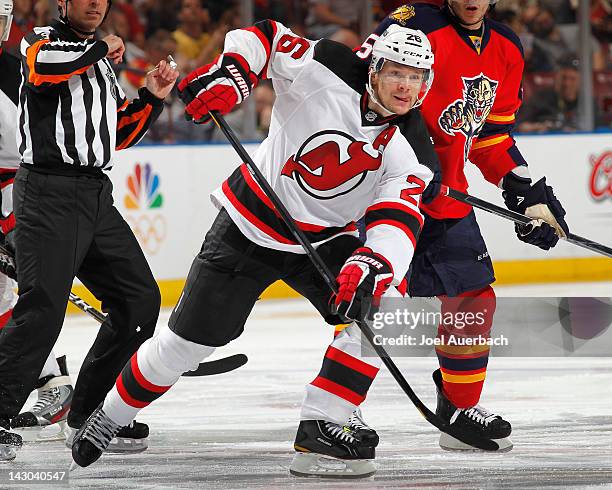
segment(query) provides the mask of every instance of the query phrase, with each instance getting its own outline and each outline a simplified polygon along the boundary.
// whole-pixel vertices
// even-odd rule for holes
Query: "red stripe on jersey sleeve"
[[[380,225],[386,225],[395,227],[399,229],[405,233],[411,242],[414,248],[416,249],[416,239],[412,231],[409,227],[400,222],[393,220],[385,219],[381,219],[370,223],[366,226],[366,232],[373,228]]]
[[[280,243],[291,245],[297,245],[297,242],[292,241],[285,238],[260,220],[254,215],[238,200],[229,187],[229,186],[226,180],[222,185],[222,190],[224,194],[237,211],[248,221],[254,226],[264,233],[266,234]]]
[[[421,226],[423,226],[424,220],[422,214],[410,207],[401,203],[395,202],[381,202],[371,206],[367,208],[366,213],[370,211],[374,211],[388,209],[393,209],[402,211],[407,213],[411,215],[416,218],[419,222]]]

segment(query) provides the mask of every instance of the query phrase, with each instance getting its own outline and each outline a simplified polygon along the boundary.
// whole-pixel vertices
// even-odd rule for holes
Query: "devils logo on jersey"
[[[440,116],[438,121],[441,129],[448,134],[452,136],[458,133],[464,134],[466,138],[464,149],[464,159],[467,161],[473,138],[477,136],[491,111],[499,82],[491,79],[482,74],[472,78],[462,77],[464,87],[463,92],[463,99],[458,99],[447,106]]]
[[[307,194],[318,199],[330,199],[349,193],[364,181],[368,172],[377,170],[382,165],[382,152],[386,143],[390,139],[396,128],[392,127],[382,132],[377,138],[373,145],[363,141],[359,141],[346,133],[334,130],[327,130],[319,132],[308,138],[295,155],[291,156],[283,167],[281,175],[294,179]]]

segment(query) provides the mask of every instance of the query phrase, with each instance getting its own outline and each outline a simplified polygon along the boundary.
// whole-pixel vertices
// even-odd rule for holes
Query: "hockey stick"
[[[183,376],[193,377],[219,374],[237,369],[246,363],[248,360],[247,356],[243,354],[239,354],[216,360],[201,363],[197,369],[183,374]],[[70,302],[83,312],[88,314],[101,324],[106,320],[107,316],[101,312],[74,293],[70,290],[69,299]],[[0,254],[4,255],[14,263],[14,258],[12,253],[0,244]],[[7,274],[8,277],[16,281],[17,279],[15,274]]]
[[[464,203],[515,222],[519,224],[529,225],[533,219],[514,211],[499,206],[494,204],[445,186],[441,187],[441,194],[447,196]],[[563,240],[589,250],[603,255],[612,259],[612,248],[577,235],[570,233]]]
[[[247,167],[253,177],[273,204],[284,222],[291,231],[297,241],[304,249],[309,258],[332,292],[337,293],[337,287],[335,277],[304,234],[297,226],[286,208],[280,200],[263,175],[225,120],[218,112],[214,111],[209,112],[213,120],[224,134]],[[473,434],[464,432],[457,429],[443,420],[429,409],[418,397],[383,347],[374,342],[374,334],[368,325],[364,322],[355,322],[358,326],[389,371],[412,402],[425,419],[440,430],[471,446],[484,450],[495,451],[499,449],[499,445],[493,440],[478,437]]]

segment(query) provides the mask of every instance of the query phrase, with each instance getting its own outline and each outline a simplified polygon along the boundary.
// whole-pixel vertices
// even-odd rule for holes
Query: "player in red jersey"
[[[421,109],[441,165],[443,184],[464,192],[468,186],[463,167],[468,160],[477,165],[486,180],[502,189],[505,202],[510,209],[526,214],[534,219],[530,227],[516,227],[518,239],[546,250],[555,246],[559,238],[569,231],[564,219],[565,212],[544,179],[532,184],[526,163],[511,134],[515,121],[515,115],[521,103],[521,83],[524,64],[522,46],[517,36],[507,27],[485,17],[490,7],[489,0],[448,0],[441,9],[428,4],[405,5],[392,12],[363,44],[358,55],[368,61],[374,42],[389,25],[396,24],[425,32],[431,44],[435,59],[433,85]],[[463,335],[489,335],[495,304],[495,294],[490,285],[495,280],[491,261],[471,207],[440,195],[421,207],[425,215],[425,222],[408,276],[410,296],[439,297],[442,303],[442,311],[487,311],[485,324]],[[441,368],[433,373],[438,392],[438,414],[449,421],[498,441],[501,450],[510,450],[512,445],[508,438],[512,429],[508,422],[478,406],[487,368],[489,347],[461,347],[444,344],[436,348]],[[443,433],[439,444],[446,449],[473,449]],[[452,334],[454,328],[439,329],[439,337]]]

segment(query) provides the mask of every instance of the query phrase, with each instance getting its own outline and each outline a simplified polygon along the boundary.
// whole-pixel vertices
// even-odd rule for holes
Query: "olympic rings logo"
[[[167,224],[165,218],[160,214],[156,214],[152,216],[142,215],[127,215],[126,219],[144,251],[151,255],[155,255],[160,249],[166,238],[167,232]]]

